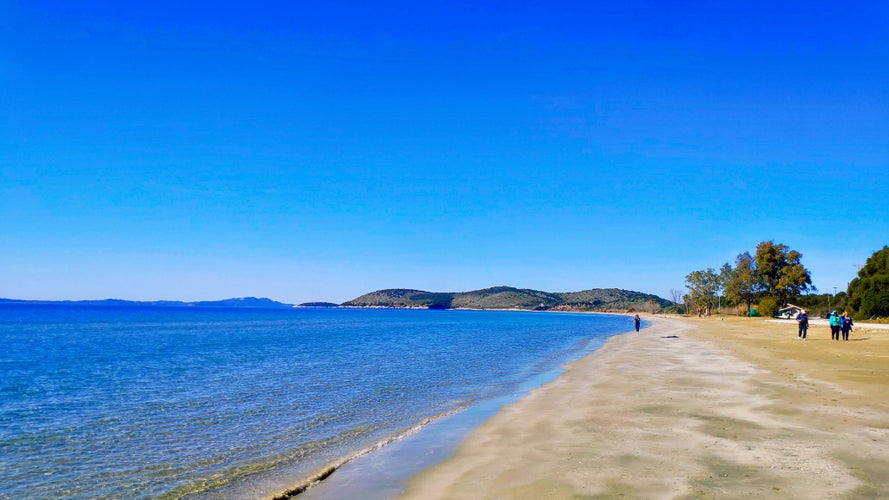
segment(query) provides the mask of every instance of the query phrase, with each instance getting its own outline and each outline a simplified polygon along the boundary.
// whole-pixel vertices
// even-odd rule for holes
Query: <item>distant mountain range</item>
[[[342,304],[345,307],[455,309],[459,308],[476,309],[564,310],[569,311],[625,311],[630,309],[643,310],[653,305],[658,308],[669,307],[672,303],[655,295],[613,288],[588,290],[578,292],[554,293],[502,286],[467,292],[432,292],[410,289],[386,289],[369,293]]]
[[[93,306],[110,307],[192,307],[215,308],[244,308],[265,309],[292,308],[292,305],[279,302],[266,298],[246,297],[242,298],[233,298],[215,301],[199,301],[193,302],[171,301],[133,301],[116,299],[94,300],[64,301],[22,300],[0,298],[0,304],[47,304]]]
[[[659,309],[670,306],[671,302],[654,295],[613,288],[587,290],[578,292],[556,293],[502,286],[467,292],[433,292],[411,289],[385,289],[366,294],[339,305],[327,302],[310,302],[301,304],[297,307],[411,308],[434,309],[464,309],[586,311],[610,311],[645,310],[653,306]],[[293,308],[292,304],[282,303],[266,298],[245,297],[213,301],[184,302],[180,301],[134,301],[115,299],[67,301],[21,300],[0,298],[0,304],[50,304],[107,307],[173,307],[278,309]]]

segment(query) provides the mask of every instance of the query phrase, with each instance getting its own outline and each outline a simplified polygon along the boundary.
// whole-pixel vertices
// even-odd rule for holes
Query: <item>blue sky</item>
[[[798,249],[820,290],[844,289],[866,258],[889,242],[889,7],[886,2],[545,2],[253,2],[241,6],[196,2],[13,2],[0,3],[0,296],[33,299],[214,299],[253,295],[291,302],[322,300],[341,302],[375,289],[397,287],[456,292],[501,284],[560,292],[612,286],[668,296],[689,271],[718,266],[766,239]]]

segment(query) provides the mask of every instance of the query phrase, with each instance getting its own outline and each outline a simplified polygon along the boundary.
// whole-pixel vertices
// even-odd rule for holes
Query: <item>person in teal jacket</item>
[[[829,323],[833,340],[840,340],[840,328],[842,324],[842,321],[837,314],[837,310],[833,310],[829,319]]]

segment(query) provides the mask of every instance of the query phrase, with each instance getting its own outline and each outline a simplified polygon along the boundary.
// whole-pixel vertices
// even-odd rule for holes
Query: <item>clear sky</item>
[[[667,296],[690,271],[721,265],[766,239],[798,249],[821,291],[843,290],[870,254],[889,243],[889,3],[884,1],[692,2],[443,2],[255,1],[232,7],[225,2],[60,2],[0,1],[0,297],[31,299],[219,299],[238,296],[264,296],[287,302],[344,301],[374,289],[399,287],[461,292],[500,284],[560,292],[612,286]]]

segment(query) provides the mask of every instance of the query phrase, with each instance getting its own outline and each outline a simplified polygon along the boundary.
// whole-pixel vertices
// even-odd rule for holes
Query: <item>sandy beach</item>
[[[701,497],[742,497],[857,498],[889,495],[889,355],[889,331],[857,326],[848,342],[831,341],[828,327],[813,326],[805,343],[797,339],[796,324],[741,318],[676,319],[652,318],[652,327],[612,338],[601,350],[572,364],[564,375],[505,408],[469,435],[452,457],[411,479],[404,498],[574,498],[579,496],[652,498]]]

